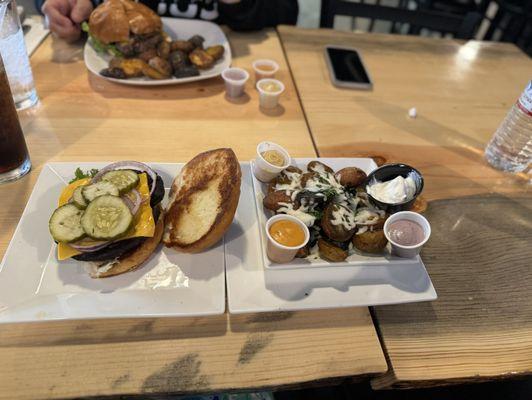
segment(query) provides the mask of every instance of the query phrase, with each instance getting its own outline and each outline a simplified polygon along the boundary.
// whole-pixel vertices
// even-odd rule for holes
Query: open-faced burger
[[[160,242],[164,228],[164,221],[160,204],[164,196],[164,188],[162,179],[153,169],[142,163],[131,161],[125,161],[109,165],[93,175],[76,179],[63,189],[58,202],[58,207],[53,213],[49,222],[50,233],[58,245],[58,259],[63,260],[71,258],[86,263],[87,269],[92,277],[97,278],[113,276],[135,269],[148,259]]]

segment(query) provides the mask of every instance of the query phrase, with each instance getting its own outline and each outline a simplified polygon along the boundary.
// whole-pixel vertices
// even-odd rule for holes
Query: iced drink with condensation
[[[13,100],[7,77],[0,56],[0,183],[18,179],[27,173],[31,169],[31,165],[25,141]]]
[[[25,44],[23,30],[19,19],[15,0],[0,0],[0,54],[3,59],[16,108],[20,110],[33,106],[38,100],[35,88],[33,76]]]

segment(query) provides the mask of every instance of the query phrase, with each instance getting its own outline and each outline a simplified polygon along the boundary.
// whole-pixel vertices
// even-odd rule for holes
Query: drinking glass
[[[0,54],[0,183],[11,181],[20,178],[29,172],[31,168],[31,164],[24,136],[21,128],[10,87],[4,66]]]
[[[31,68],[25,44],[23,30],[20,21],[15,0],[0,0],[0,54],[2,57],[16,108],[20,110],[33,106],[39,100],[36,92]]]

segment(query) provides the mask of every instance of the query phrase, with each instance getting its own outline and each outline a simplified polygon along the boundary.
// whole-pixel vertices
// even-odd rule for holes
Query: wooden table
[[[276,387],[348,376],[361,376],[386,372],[386,363],[367,308],[332,311],[302,312],[192,318],[139,319],[0,325],[0,399],[57,398],[100,395],[167,392],[186,393]],[[0,256],[4,253],[37,177],[44,163],[50,161],[76,161],[134,159],[141,161],[182,162],[204,150],[225,146],[231,146],[242,161],[254,157],[256,144],[265,138],[282,144],[295,156],[311,156],[315,153],[277,35],[274,30],[250,34],[229,33],[235,64],[250,69],[251,61],[258,58],[274,58],[281,66],[279,77],[287,84],[281,108],[267,114],[259,112],[257,95],[249,82],[246,96],[233,104],[224,99],[223,83],[220,78],[193,84],[155,88],[134,88],[110,83],[87,72],[82,61],[82,48],[48,38],[32,57],[32,66],[42,104],[23,115],[22,121],[34,168],[30,175],[14,183],[0,186]]]
[[[488,140],[531,78],[532,61],[513,45],[372,34],[353,34],[322,30],[304,30],[280,26],[279,32],[319,156],[379,156],[378,161],[401,161],[418,167],[425,177],[424,197],[430,201],[427,215],[432,224],[433,234],[422,255],[439,296],[435,302],[396,306],[376,307],[374,311],[383,344],[391,369],[386,375],[373,381],[374,387],[410,387],[513,376],[532,372],[532,268],[532,198],[527,176],[504,174],[489,167],[483,159],[483,150]],[[330,83],[323,54],[326,44],[351,46],[359,50],[375,83],[374,90],[368,92],[335,88]],[[415,119],[408,118],[408,110],[415,106],[419,116]]]

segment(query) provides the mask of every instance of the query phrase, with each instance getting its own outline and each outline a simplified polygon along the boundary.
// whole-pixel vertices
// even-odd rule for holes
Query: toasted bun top
[[[237,207],[240,193],[241,173],[240,166],[234,153],[230,148],[207,151],[196,156],[185,165],[172,184],[165,222],[165,231],[163,238],[165,245],[184,252],[197,252],[207,249],[220,240],[231,224]]]
[[[142,4],[129,0],[106,0],[93,11],[89,18],[89,27],[91,35],[102,42],[106,44],[117,42],[121,42],[129,40],[130,33],[137,35],[144,35],[156,32],[162,30],[162,23],[160,17],[148,7]]]

